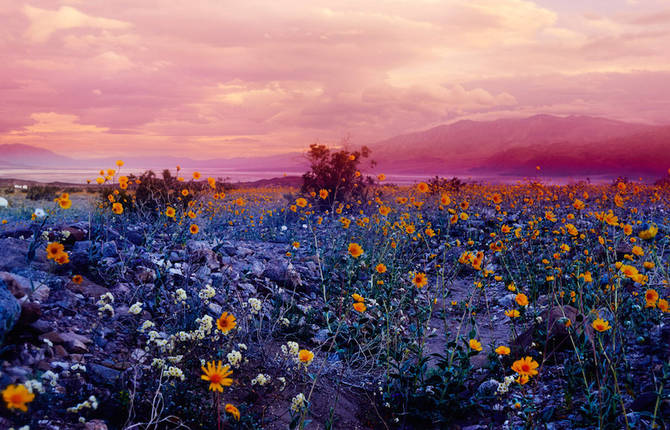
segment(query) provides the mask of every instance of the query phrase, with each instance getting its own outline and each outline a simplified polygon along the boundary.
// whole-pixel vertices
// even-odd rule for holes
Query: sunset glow
[[[666,124],[670,108],[670,56],[666,55],[670,39],[670,10],[666,1],[601,0],[588,2],[497,0],[301,2],[293,1],[116,1],[4,1],[0,5],[0,143],[20,143],[41,147],[75,158],[159,154],[197,158],[269,155],[302,150],[317,140],[331,144],[348,135],[354,144],[365,144],[465,118],[486,119],[530,116],[534,114],[588,115],[649,124]]]

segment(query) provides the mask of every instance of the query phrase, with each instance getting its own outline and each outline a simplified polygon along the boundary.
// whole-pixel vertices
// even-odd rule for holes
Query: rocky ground
[[[189,280],[213,285],[217,294],[207,303],[207,311],[215,318],[234,301],[240,305],[252,297],[280,297],[307,311],[324,305],[320,297],[318,258],[300,251],[287,258],[285,243],[243,241],[218,238],[174,244],[158,235],[149,247],[143,225],[137,225],[121,233],[112,228],[93,231],[84,222],[52,226],[53,231],[68,231],[66,245],[71,263],[56,267],[47,260],[43,245],[31,250],[33,226],[19,223],[0,231],[0,338],[4,338],[0,359],[0,387],[18,381],[36,380],[51,388],[30,406],[30,416],[0,411],[0,429],[29,424],[34,428],[56,429],[75,428],[95,429],[120,428],[145,420],[153,404],[139,398],[141,392],[152,393],[149,385],[137,382],[152,372],[145,341],[136,331],[140,320],[161,318],[160,303],[145,307],[139,316],[129,313],[130,303],[147,300],[143,295],[167,284],[186,285]],[[313,388],[310,380],[296,380],[296,386],[305,391],[314,390],[310,425],[321,428],[333,425],[337,428],[393,428],[401,424],[381,407],[376,391],[381,372],[373,366],[352,363],[329,349],[329,330],[309,323],[303,318],[294,334],[319,355],[312,366],[318,366],[320,378]],[[511,340],[504,312],[515,298],[501,284],[497,290],[473,291],[472,280],[466,272],[446,286],[449,295],[437,303],[429,326],[436,332],[425,341],[428,353],[440,354],[445,348],[442,332],[460,330],[463,308],[451,304],[470,301],[482,344],[509,344],[518,356],[532,346],[532,326],[517,326],[518,336]],[[546,328],[548,343],[542,375],[529,398],[541,410],[547,428],[562,429],[575,428],[580,412],[566,408],[565,393],[555,388],[554,381],[566,379],[566,360],[571,360],[566,332],[555,323],[565,313],[579,322],[578,310],[569,306],[560,309],[542,298],[532,305],[540,316],[534,324]],[[653,410],[670,419],[670,400],[657,405],[654,381],[648,380],[648,367],[660,367],[670,359],[670,325],[664,324],[632,346],[629,378],[639,378],[640,391],[624,395],[629,422],[644,429]],[[451,427],[471,430],[489,428],[515,428],[523,422],[502,411],[508,407],[497,395],[500,382],[490,377],[491,359],[483,354],[473,358],[474,373],[465,396],[479,403],[480,413],[458,419]],[[256,417],[245,426],[280,429],[289,426],[291,395],[274,387],[265,391],[231,391],[236,401],[246,405],[245,414]],[[283,341],[267,331],[261,347],[248,352],[250,361],[273,361]],[[114,316],[101,317],[99,300],[109,292],[115,297]],[[67,410],[92,397],[98,402],[97,409]],[[250,370],[236,374],[240,379],[251,379],[256,373]],[[73,282],[71,274],[82,274],[82,283]],[[158,428],[176,428],[169,419]],[[436,366],[437,357],[431,357],[430,366]]]

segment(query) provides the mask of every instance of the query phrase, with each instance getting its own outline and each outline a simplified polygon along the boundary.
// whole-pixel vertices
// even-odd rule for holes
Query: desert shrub
[[[370,156],[370,150],[364,146],[359,150],[351,151],[345,148],[337,151],[332,151],[327,146],[320,144],[312,144],[307,154],[311,169],[303,175],[303,184],[301,190],[303,194],[310,194],[316,198],[317,206],[322,209],[333,208],[335,201],[344,202],[360,199],[366,199],[369,188],[374,182],[371,177],[362,175],[360,171],[360,165],[362,161]],[[320,195],[321,190],[326,190],[327,194]],[[374,166],[374,160],[370,164]]]
[[[429,189],[431,194],[436,194],[441,192],[446,191],[457,193],[462,189],[465,184],[465,182],[458,178],[454,177],[450,179],[438,177],[437,175],[428,182]]]
[[[55,187],[47,185],[35,185],[29,187],[26,195],[27,199],[32,200],[50,200],[54,199],[57,195],[58,189]]]

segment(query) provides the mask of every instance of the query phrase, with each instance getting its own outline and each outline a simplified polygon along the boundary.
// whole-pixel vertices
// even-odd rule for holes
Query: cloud
[[[666,26],[668,10],[653,2],[608,7],[529,0],[394,0],[382,3],[371,0],[345,0],[336,4],[325,0],[272,2],[261,0],[240,2],[164,0],[117,0],[110,2],[71,1],[54,8],[49,0],[15,1],[0,5],[0,118],[0,140],[13,130],[26,134],[27,126],[46,128],[60,120],[63,132],[39,134],[39,142],[58,137],[60,146],[79,151],[163,151],[187,155],[201,145],[203,154],[217,156],[217,144],[231,156],[253,151],[277,152],[299,149],[317,139],[336,141],[349,133],[357,143],[369,143],[404,132],[426,128],[462,117],[531,114],[540,112],[581,113],[658,123],[668,117],[667,75],[670,62],[665,52],[670,40]],[[36,113],[54,112],[64,118],[32,117]]]
[[[72,7],[68,6],[61,6],[57,11],[42,9],[28,5],[24,5],[23,11],[30,21],[30,25],[25,34],[34,42],[46,42],[52,34],[60,30],[74,29],[84,27],[102,29],[123,29],[129,27],[129,23],[117,20],[87,15]]]

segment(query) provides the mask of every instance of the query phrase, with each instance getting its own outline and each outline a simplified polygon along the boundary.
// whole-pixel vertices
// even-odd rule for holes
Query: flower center
[[[522,371],[527,372],[530,370],[530,366],[528,364],[524,363],[523,365],[522,363],[521,369],[522,367]]]
[[[210,382],[213,384],[220,384],[222,378],[220,374],[216,373],[210,376]]]

